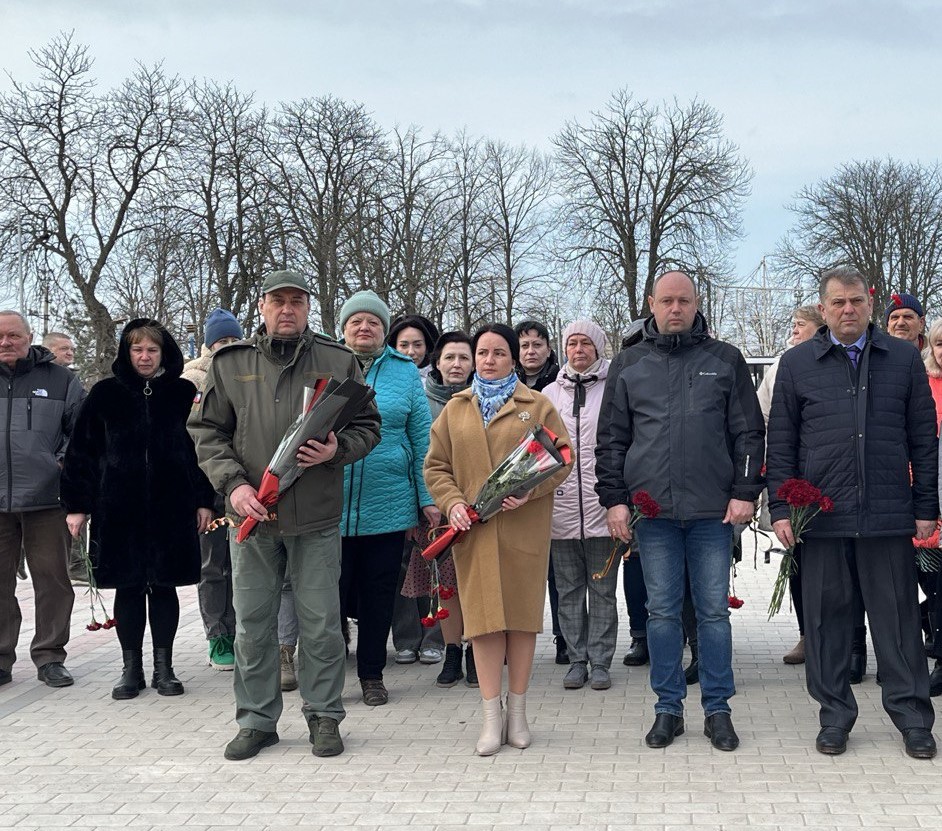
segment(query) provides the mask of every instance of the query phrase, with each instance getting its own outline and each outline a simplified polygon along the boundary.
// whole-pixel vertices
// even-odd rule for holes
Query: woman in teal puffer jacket
[[[440,516],[424,485],[423,466],[429,442],[431,416],[420,375],[412,360],[384,344],[391,317],[387,305],[372,291],[361,291],[351,296],[341,309],[340,323],[346,345],[358,356],[367,383],[376,391],[376,404],[382,417],[381,442],[366,458],[344,469],[344,511],[341,523],[342,546],[341,603],[346,615],[357,618],[357,662],[364,703],[374,706],[388,703],[388,693],[382,680],[405,534],[419,524],[420,510],[433,527],[439,524]]]

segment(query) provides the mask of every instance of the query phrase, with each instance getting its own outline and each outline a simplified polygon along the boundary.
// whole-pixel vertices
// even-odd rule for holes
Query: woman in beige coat
[[[501,688],[503,667],[506,658],[509,686],[505,742],[522,749],[531,743],[525,710],[525,696],[529,682],[537,634],[542,630],[554,489],[570,472],[568,467],[524,496],[504,499],[502,512],[484,524],[478,524],[453,549],[466,636],[472,639],[480,686],[484,725],[475,751],[481,756],[496,753],[502,744]],[[562,445],[571,444],[559,413],[545,397],[517,381],[514,371],[519,355],[519,342],[511,329],[501,324],[488,324],[475,333],[472,345],[476,369],[471,387],[453,397],[433,425],[424,474],[429,491],[449,523],[457,530],[471,529],[467,511],[485,480],[531,428],[541,423],[558,436]]]

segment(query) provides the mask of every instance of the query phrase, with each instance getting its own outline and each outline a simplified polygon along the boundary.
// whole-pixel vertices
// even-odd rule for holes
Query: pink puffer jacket
[[[594,488],[596,482],[595,467],[595,453],[597,424],[610,362],[604,359],[595,373],[597,380],[585,385],[586,400],[577,417],[572,411],[576,384],[564,376],[564,371],[560,370],[556,380],[542,391],[556,406],[570,434],[575,454],[575,461],[571,475],[556,489],[552,527],[552,539],[574,539],[598,537],[609,537],[605,509],[601,505]]]

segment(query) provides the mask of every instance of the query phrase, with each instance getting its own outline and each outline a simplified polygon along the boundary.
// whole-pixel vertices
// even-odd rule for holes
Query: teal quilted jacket
[[[382,419],[380,443],[363,459],[344,468],[344,511],[340,529],[343,536],[362,536],[386,533],[408,529],[418,524],[420,508],[434,504],[424,484],[423,467],[429,444],[431,416],[421,377],[412,360],[387,346],[386,350],[375,360],[365,377],[366,383],[376,390],[376,403]]]

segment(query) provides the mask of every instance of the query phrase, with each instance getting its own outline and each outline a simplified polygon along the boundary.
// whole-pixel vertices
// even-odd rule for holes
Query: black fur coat
[[[198,507],[213,508],[214,490],[198,466],[194,446],[185,426],[196,392],[194,385],[180,377],[184,357],[170,334],[162,328],[162,373],[146,382],[132,367],[127,333],[143,325],[159,325],[142,318],[129,323],[122,334],[118,356],[112,367],[115,375],[94,385],[79,413],[76,426],[66,452],[61,481],[61,501],[66,512],[90,514],[91,542],[89,550],[99,588],[119,588],[154,585],[178,586],[198,583],[201,574],[196,512]]]

